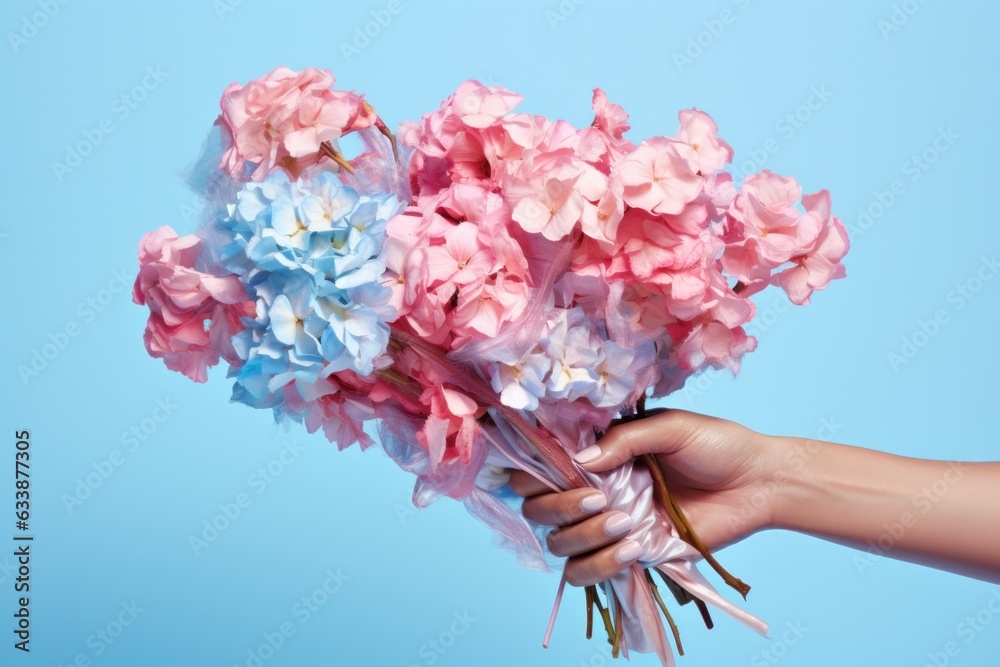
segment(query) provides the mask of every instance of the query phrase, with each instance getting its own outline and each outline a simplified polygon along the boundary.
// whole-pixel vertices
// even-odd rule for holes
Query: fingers
[[[565,572],[567,581],[573,586],[586,586],[607,580],[627,567],[641,556],[643,549],[634,541],[620,538],[632,528],[631,518],[626,514],[618,511],[603,512],[608,502],[603,493],[589,487],[562,492],[552,492],[550,488],[529,474],[521,471],[513,471],[510,476],[510,486],[515,493],[526,498],[522,506],[522,512],[525,517],[540,524],[561,527],[550,533],[547,539],[549,549],[555,556],[568,556]]]
[[[588,470],[597,472],[610,470],[637,456],[648,453],[666,454],[677,450],[693,432],[702,416],[680,410],[671,409],[646,418],[618,424],[611,427],[598,443],[582,450],[574,456],[575,460]]]
[[[603,493],[592,488],[581,488],[557,493],[545,493],[533,496],[525,500],[522,506],[522,512],[525,517],[542,525],[557,526],[574,523],[589,517],[606,508],[607,500]]]
[[[587,555],[569,559],[564,570],[567,582],[572,585],[581,587],[596,584],[613,577],[639,558],[642,554],[642,549],[638,543],[626,539],[617,544],[609,546]]]
[[[627,513],[614,511],[600,514],[573,525],[569,525],[549,533],[547,540],[549,549],[553,555],[567,557],[588,553],[616,542],[632,528],[632,521]]]

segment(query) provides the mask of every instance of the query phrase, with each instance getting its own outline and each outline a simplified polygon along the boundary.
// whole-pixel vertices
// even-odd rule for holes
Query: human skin
[[[680,410],[666,410],[646,418],[613,426],[596,445],[576,454],[581,467],[594,472],[608,471],[641,454],[654,454],[670,489],[698,534],[712,552],[766,529],[793,530],[866,551],[875,543],[882,554],[1000,584],[1000,462],[963,463],[902,457],[869,449],[804,438],[763,435],[730,421]],[[547,536],[552,554],[568,557],[564,574],[571,585],[584,586],[608,580],[640,556],[638,545],[624,537],[632,523],[625,513],[607,509],[604,494],[589,488],[555,493],[526,473],[514,471],[509,479],[512,490],[525,498],[522,510],[527,519],[557,528]]]

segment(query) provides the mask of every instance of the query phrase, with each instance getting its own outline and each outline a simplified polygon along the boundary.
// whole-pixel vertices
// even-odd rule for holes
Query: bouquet
[[[757,346],[743,327],[756,315],[751,295],[775,285],[799,306],[843,274],[848,238],[826,191],[803,195],[796,180],[764,170],[736,184],[724,169],[734,156],[709,115],[696,109],[681,110],[677,132],[634,143],[626,138],[628,115],[599,89],[593,91],[594,121],[587,127],[513,111],[522,98],[502,88],[467,80],[434,111],[392,132],[362,94],[335,89],[330,71],[278,69],[244,86],[234,82],[222,93],[221,113],[188,180],[205,201],[199,229],[182,237],[166,226],[144,236],[133,300],[150,308],[144,339],[149,354],[197,382],[207,381],[207,369],[224,360],[233,383],[232,401],[272,410],[278,423],[298,422],[343,448],[378,443],[397,464],[417,477],[412,502],[422,508],[441,495],[462,501],[472,514],[490,525],[525,567],[547,568],[543,530],[525,520],[506,486],[509,469],[525,470],[555,490],[593,486],[634,520],[629,537],[644,549],[638,561],[608,581],[585,589],[589,638],[595,605],[615,655],[654,651],[665,666],[673,664],[669,635],[682,654],[679,634],[652,574],[659,576],[679,604],[696,603],[710,628],[709,603],[764,635],[767,625],[724,599],[694,566],[702,557],[744,597],[749,587],[723,569],[696,536],[656,465],[641,458],[603,475],[587,472],[571,456],[594,443],[617,416],[643,416],[647,399],[667,396],[704,368],[738,370],[742,356]],[[360,155],[344,155],[340,139],[354,132],[361,141]],[[562,580],[543,644],[547,644],[566,579]]]

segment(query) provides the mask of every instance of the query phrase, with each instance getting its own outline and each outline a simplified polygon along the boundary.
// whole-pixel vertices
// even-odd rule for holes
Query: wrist
[[[779,436],[763,436],[762,478],[768,501],[769,523],[765,528],[793,530],[800,529],[799,517],[803,509],[808,507],[814,495],[814,489],[817,482],[816,473],[811,465],[824,449],[835,445],[807,438]]]
[[[773,440],[774,458],[771,479],[775,491],[772,512],[772,527],[834,538],[848,537],[848,525],[855,524],[859,526],[875,518],[898,515],[910,493],[912,468],[901,468],[898,457],[868,449],[798,437],[780,437]]]

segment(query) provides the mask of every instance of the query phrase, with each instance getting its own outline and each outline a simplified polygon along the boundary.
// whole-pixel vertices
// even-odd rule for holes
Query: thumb
[[[680,410],[667,410],[657,415],[613,425],[596,444],[586,448],[574,455],[576,462],[589,471],[596,472],[608,471],[621,465],[631,459],[648,453],[661,454],[669,454],[678,450],[686,439],[690,429],[681,427],[686,413]]]

